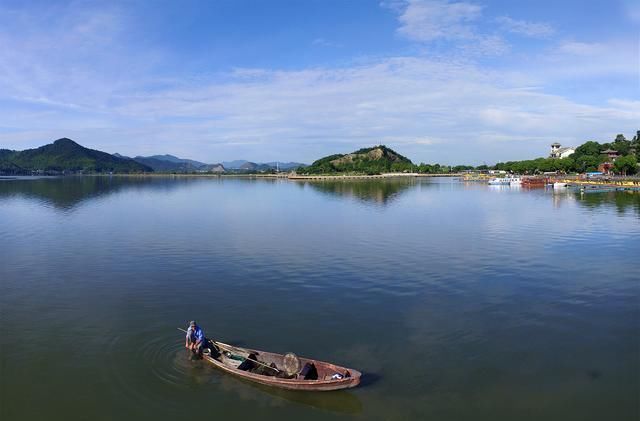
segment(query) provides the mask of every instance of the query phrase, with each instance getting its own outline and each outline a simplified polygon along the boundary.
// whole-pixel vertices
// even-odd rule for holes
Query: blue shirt
[[[194,327],[196,328],[189,327],[188,331],[187,332],[187,338],[188,338],[193,342],[203,342],[205,338],[203,330],[198,326]]]

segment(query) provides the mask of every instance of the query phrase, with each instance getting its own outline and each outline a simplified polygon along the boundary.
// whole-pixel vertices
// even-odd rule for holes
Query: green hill
[[[368,174],[378,174],[383,173],[409,171],[413,170],[413,164],[409,159],[401,155],[389,148],[383,145],[361,149],[352,153],[331,155],[320,159],[314,162],[308,167],[298,169],[298,173],[305,174],[320,174],[343,173]]]
[[[90,173],[110,172],[125,173],[153,172],[152,168],[129,159],[122,158],[100,151],[86,148],[67,138],[61,138],[50,144],[38,148],[19,151],[13,151],[4,149],[0,150],[0,172],[17,174],[18,173],[29,173],[35,171],[40,171],[49,173],[70,172],[76,172],[80,171]]]

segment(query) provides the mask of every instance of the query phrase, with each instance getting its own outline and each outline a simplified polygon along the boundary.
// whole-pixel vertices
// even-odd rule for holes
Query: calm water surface
[[[200,419],[249,419],[524,420],[636,420],[640,418],[640,194],[621,193],[585,195],[467,185],[449,180],[304,183],[247,179],[86,177],[30,180],[0,180],[0,418],[4,420],[174,420],[194,416]],[[245,383],[187,357],[180,331],[189,319],[197,319],[209,336],[232,343],[284,353],[288,351],[360,369],[364,374],[362,387],[348,391],[317,394],[275,391]]]

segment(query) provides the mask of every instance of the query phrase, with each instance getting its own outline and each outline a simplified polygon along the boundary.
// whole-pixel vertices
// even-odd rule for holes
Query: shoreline
[[[370,175],[359,174],[343,175],[322,174],[314,175],[302,175],[286,173],[274,174],[239,174],[183,173],[179,174],[165,173],[154,173],[124,174],[96,174],[74,175],[75,176],[116,176],[120,177],[125,176],[156,177],[201,177],[234,178],[271,178],[297,180],[330,179],[338,180],[345,179],[373,179],[396,178],[435,177],[460,177],[464,174],[459,173],[443,174],[400,173],[390,173]]]
[[[460,177],[464,174],[459,173],[441,174],[411,173],[384,173],[386,174],[366,175],[332,175],[328,174],[320,175],[322,174],[314,175],[290,175],[286,178],[293,180],[322,180],[361,179],[373,179],[396,178],[404,177],[405,178],[428,177]]]
[[[489,177],[466,179],[464,173],[434,174],[416,173],[390,173],[371,175],[335,175],[331,174],[317,175],[303,175],[286,173],[274,174],[226,174],[204,173],[183,173],[179,174],[165,173],[145,173],[127,174],[123,173],[111,174],[95,174],[42,175],[1,175],[0,180],[18,180],[22,178],[31,179],[74,177],[115,177],[124,178],[128,177],[141,178],[226,178],[253,179],[277,179],[297,181],[336,181],[359,180],[383,180],[405,178],[457,178],[461,182],[486,183]],[[623,177],[606,180],[600,179],[583,179],[577,176],[552,176],[548,178],[550,182],[566,183],[568,185],[588,187],[631,188],[636,189],[640,187],[640,177],[634,176]]]
[[[218,178],[253,178],[278,179],[301,180],[324,180],[369,179],[405,178],[432,177],[462,177],[463,173],[437,174],[409,173],[390,173],[371,175],[360,175],[356,174],[346,175],[334,175],[330,174],[318,175],[300,175],[287,173],[273,174],[226,174],[204,173],[117,173],[111,174],[96,173],[92,174],[40,175],[36,177],[142,177],[195,177]],[[35,177],[32,175],[14,175],[10,176],[0,176],[0,178],[31,177]]]

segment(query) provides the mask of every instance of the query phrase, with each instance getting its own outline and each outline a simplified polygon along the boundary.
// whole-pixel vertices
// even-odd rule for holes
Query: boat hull
[[[527,178],[523,179],[522,184],[523,187],[532,188],[544,188],[549,182],[548,178],[530,177],[531,178]]]
[[[359,385],[361,376],[359,371],[325,362],[299,357],[301,367],[308,363],[313,363],[318,371],[318,380],[306,380],[298,378],[282,378],[254,373],[238,369],[238,361],[226,357],[223,353],[216,356],[204,355],[205,360],[221,370],[246,380],[268,386],[291,390],[310,391],[330,391],[351,388]],[[269,364],[274,363],[278,367],[283,367],[284,355],[249,349],[236,347],[226,344],[217,342],[215,343],[245,358],[252,354],[256,355],[258,360]],[[339,373],[343,378],[330,378]]]

